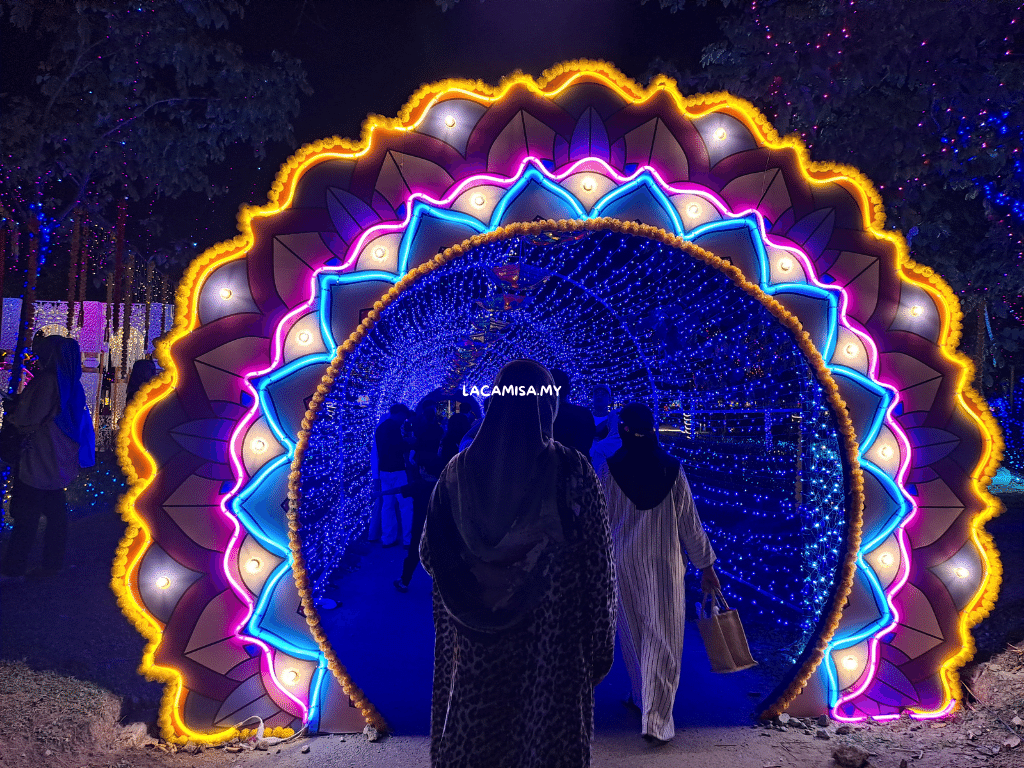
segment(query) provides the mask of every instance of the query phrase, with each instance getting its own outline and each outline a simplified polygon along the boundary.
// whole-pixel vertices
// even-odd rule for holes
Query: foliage
[[[649,75],[662,72],[677,78],[685,91],[728,90],[753,102],[770,117],[781,132],[801,134],[815,159],[840,161],[859,168],[877,184],[883,197],[889,225],[906,233],[914,258],[937,269],[955,288],[973,319],[968,324],[968,346],[985,335],[982,329],[986,306],[1024,291],[1022,196],[1022,139],[1024,135],[1024,63],[1012,53],[1013,34],[1022,27],[1018,5],[994,0],[791,0],[755,3],[739,18],[723,18],[723,40],[704,48],[700,73],[682,73],[669,61],[655,61]],[[1020,351],[1012,343],[1002,349],[1011,356]]]
[[[687,6],[687,0],[657,0],[660,7],[673,13],[684,10]],[[700,7],[706,6],[711,2],[718,2],[724,7],[734,6],[739,4],[741,0],[691,0],[692,5]],[[458,4],[459,0],[435,0],[436,4],[441,7],[442,11],[450,10]],[[644,5],[652,0],[639,0],[640,4]]]
[[[36,220],[66,239],[72,212],[83,205],[93,220],[111,226],[119,200],[149,201],[192,193],[217,194],[207,170],[225,158],[228,148],[241,142],[262,157],[268,142],[291,141],[291,121],[299,111],[299,93],[309,90],[299,61],[274,52],[268,61],[253,63],[225,33],[229,22],[243,13],[243,2],[235,0],[0,0],[0,19],[14,28],[8,59],[21,62],[6,68],[4,93],[0,95],[0,152],[2,159],[0,202],[23,230]],[[129,237],[140,235],[140,227],[129,224]]]

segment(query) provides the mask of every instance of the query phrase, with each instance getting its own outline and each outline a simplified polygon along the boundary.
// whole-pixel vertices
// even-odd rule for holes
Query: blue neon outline
[[[312,650],[298,646],[283,637],[271,628],[263,626],[262,621],[265,617],[272,596],[282,578],[287,574],[291,574],[293,569],[293,557],[288,557],[278,565],[267,579],[260,593],[252,615],[246,625],[247,634],[268,643],[290,655],[307,660],[318,660],[322,654],[319,647],[314,640],[311,645]],[[275,642],[268,642],[268,636],[274,638]]]
[[[415,199],[408,225],[403,235],[399,249],[398,264],[398,274],[403,277],[407,272],[411,249],[419,230],[421,220],[426,216],[455,224],[464,225],[478,234],[486,232],[487,228],[480,220],[467,214],[447,209],[438,209],[419,199]]]
[[[266,612],[270,602],[270,597],[285,574],[291,574],[293,566],[292,557],[289,556],[273,571],[264,584],[246,627],[247,634],[271,646],[277,651],[281,651],[300,659],[317,662],[317,668],[313,675],[307,692],[308,696],[307,717],[309,723],[313,723],[315,716],[318,721],[321,692],[319,687],[326,665],[326,658],[320,650],[319,645],[314,642],[311,650],[301,648],[282,637],[271,629],[265,628],[262,623],[267,616]]]
[[[282,465],[290,462],[292,458],[287,452],[267,462],[229,501],[230,510],[242,524],[248,534],[255,538],[269,550],[286,558],[290,556],[290,547],[286,544],[282,544],[270,536],[243,505],[259,490],[261,484]]]
[[[536,182],[569,205],[576,212],[577,218],[584,220],[589,218],[587,213],[578,199],[562,186],[552,181],[545,175],[539,172],[534,164],[530,164],[517,182],[511,186],[498,202],[487,225],[486,231],[493,231],[502,225],[502,220],[508,208],[519,196],[531,182]]]
[[[267,392],[268,387],[286,378],[297,370],[318,363],[329,365],[333,358],[333,354],[323,353],[315,353],[298,358],[254,382],[260,409],[276,438],[287,450],[289,457],[293,456],[296,444],[296,440],[285,432],[278,422],[278,415]]]
[[[395,284],[401,279],[401,275],[385,271],[369,270],[343,273],[331,272],[322,272],[318,275],[317,282],[318,295],[316,301],[318,308],[318,322],[325,347],[330,355],[335,355],[339,345],[334,337],[330,322],[331,316],[330,302],[332,297],[331,288],[335,285],[341,285],[375,281],[389,282]]]
[[[861,466],[879,481],[888,490],[895,487],[897,493],[889,495],[899,503],[900,512],[893,516],[894,522],[883,526],[869,539],[862,538],[860,552],[867,554],[871,552],[883,543],[896,529],[901,521],[912,511],[913,507],[909,500],[900,492],[899,486],[892,482],[890,476],[870,460],[861,459]]]
[[[260,380],[256,387],[260,408],[275,435],[289,452],[266,466],[276,466],[294,453],[295,441],[283,432],[265,390],[268,386],[301,368],[319,361],[329,364],[338,346],[329,324],[330,287],[379,279],[396,284],[406,272],[419,221],[426,215],[464,225],[480,234],[498,229],[508,208],[530,183],[536,182],[567,204],[579,219],[593,219],[612,202],[630,193],[642,184],[647,186],[672,222],[677,234],[691,242],[707,233],[745,227],[750,232],[760,271],[758,284],[767,295],[790,292],[827,300],[826,348],[822,354],[827,369],[834,375],[845,375],[881,397],[864,440],[858,440],[861,465],[882,483],[900,503],[900,510],[885,527],[860,547],[854,563],[866,575],[876,606],[881,606],[884,617],[844,638],[834,635],[826,647],[823,660],[829,685],[828,697],[830,709],[836,706],[840,693],[831,653],[851,646],[871,637],[891,622],[892,612],[886,595],[874,571],[863,559],[863,555],[872,551],[891,535],[912,509],[905,488],[863,456],[877,438],[895,394],[889,388],[846,366],[829,364],[838,340],[839,287],[820,287],[806,282],[771,283],[766,246],[755,213],[720,219],[686,230],[676,209],[648,171],[612,189],[587,212],[577,198],[531,162],[519,178],[500,199],[486,226],[474,217],[448,209],[441,209],[416,198],[400,247],[397,274],[379,271],[321,273],[318,277],[319,298],[317,302],[321,334],[330,354],[300,357]],[[231,508],[248,532],[275,551],[285,551],[261,532],[253,530],[245,521],[256,522],[248,513],[238,515],[237,498],[250,498],[269,473],[264,466],[231,501]],[[315,686],[323,685],[326,659],[316,646],[316,657],[320,659]],[[314,718],[314,695],[319,706],[319,688],[310,693],[309,720]],[[290,555],[277,570],[291,569]],[[259,598],[267,591],[266,582]]]
[[[675,235],[682,235],[685,229],[678,212],[667,196],[653,178],[649,171],[645,170],[633,180],[611,190],[594,204],[588,218],[599,218],[602,210],[612,203],[631,194],[642,186],[646,186],[670,218]]]
[[[892,390],[866,376],[857,370],[838,364],[828,365],[834,376],[844,377],[853,381],[869,391],[879,395],[881,404],[877,408],[863,440],[859,441],[859,454],[862,458],[864,453],[876,440],[895,396]]]

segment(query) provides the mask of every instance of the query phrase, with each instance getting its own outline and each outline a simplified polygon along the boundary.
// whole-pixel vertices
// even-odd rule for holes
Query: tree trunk
[[[976,321],[974,350],[971,356],[975,366],[974,384],[976,391],[980,394],[983,390],[985,362],[986,358],[986,325],[985,321],[986,309],[986,302],[983,298],[977,304],[974,311]]]
[[[41,234],[39,221],[31,214],[28,218],[29,248],[27,256],[25,286],[23,293],[18,333],[8,390],[9,394],[16,394],[19,390],[24,367],[23,362],[24,351],[31,343],[29,337],[34,324],[34,310]]]

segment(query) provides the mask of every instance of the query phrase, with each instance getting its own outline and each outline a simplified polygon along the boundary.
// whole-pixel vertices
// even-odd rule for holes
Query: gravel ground
[[[373,743],[360,735],[301,738],[260,751],[249,743],[202,750],[177,750],[151,737],[161,688],[135,673],[144,642],[121,615],[108,585],[110,560],[124,524],[108,510],[98,507],[73,520],[67,570],[58,576],[4,587],[0,596],[0,765],[4,768],[107,768],[277,765],[283,768],[344,768],[350,766],[392,768],[428,765],[429,742],[423,735],[390,737]],[[653,768],[707,768],[720,765],[741,768],[820,768],[868,761],[878,768],[974,768],[1022,768],[1024,749],[1020,744],[1024,714],[1024,495],[1003,496],[1009,511],[988,526],[1000,547],[1005,573],[1002,593],[994,614],[975,630],[979,653],[963,675],[974,697],[956,717],[932,724],[908,720],[846,728],[794,720],[784,724],[692,728],[681,722],[677,738],[665,748],[648,747],[632,729],[620,728],[597,733],[593,750],[595,768],[633,768],[638,761]],[[840,748],[855,748],[852,762],[837,762],[832,755]]]

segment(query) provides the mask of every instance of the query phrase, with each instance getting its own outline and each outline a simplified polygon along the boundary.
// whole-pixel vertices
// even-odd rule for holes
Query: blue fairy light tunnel
[[[359,566],[371,508],[370,454],[374,429],[393,402],[413,406],[438,389],[453,394],[490,382],[506,361],[526,356],[568,372],[573,383],[570,401],[590,406],[594,385],[608,385],[616,408],[628,402],[646,402],[660,415],[662,442],[685,466],[701,517],[718,555],[725,595],[742,609],[749,636],[767,642],[778,673],[784,675],[812,639],[831,597],[846,538],[845,477],[842,446],[825,392],[791,334],[756,298],[745,293],[726,275],[677,248],[639,236],[605,231],[517,236],[478,246],[421,277],[389,303],[364,339],[347,355],[314,423],[302,462],[299,519],[303,553],[314,598],[321,597]]]

